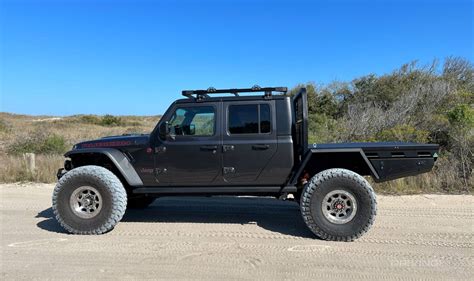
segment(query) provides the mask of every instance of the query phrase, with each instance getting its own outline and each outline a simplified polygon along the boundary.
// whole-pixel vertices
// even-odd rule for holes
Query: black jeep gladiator
[[[315,235],[326,240],[351,241],[365,233],[373,224],[376,213],[376,197],[372,188],[364,176],[371,176],[376,183],[431,171],[437,156],[438,144],[388,143],[360,143],[308,144],[308,111],[306,90],[302,87],[297,95],[289,96],[285,87],[262,88],[255,86],[247,89],[215,89],[183,91],[185,98],[173,102],[150,134],[125,135],[108,137],[76,144],[73,149],[65,154],[66,160],[63,168],[58,171],[58,182],[54,190],[52,202],[56,219],[68,232],[78,234],[101,234],[111,230],[122,218],[127,207],[145,207],[161,196],[198,195],[246,195],[284,197],[291,193],[299,204],[304,221]]]

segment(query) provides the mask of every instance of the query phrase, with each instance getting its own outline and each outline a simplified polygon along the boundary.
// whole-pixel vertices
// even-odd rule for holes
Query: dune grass
[[[71,148],[77,142],[94,139],[106,136],[130,133],[147,133],[151,132],[161,116],[118,116],[106,115],[102,116],[90,115],[80,115],[64,117],[44,116],[34,116],[0,113],[0,183],[29,181],[49,183],[56,182],[56,171],[63,166],[64,158],[62,154]],[[32,173],[27,171],[23,153],[36,153],[36,170]]]
[[[56,171],[63,166],[64,158],[62,154],[78,142],[113,135],[119,135],[127,133],[147,133],[151,132],[159,120],[161,116],[125,116],[115,117],[107,116],[81,115],[65,117],[37,116],[18,115],[5,113],[0,113],[0,183],[19,182],[35,182],[52,183],[56,182]],[[378,193],[385,194],[458,193],[470,193],[474,184],[471,179],[467,185],[459,185],[459,177],[453,167],[457,159],[445,157],[437,161],[432,172],[416,176],[383,183],[372,183]],[[36,152],[36,169],[33,173],[27,171],[27,164],[23,156],[25,152]]]

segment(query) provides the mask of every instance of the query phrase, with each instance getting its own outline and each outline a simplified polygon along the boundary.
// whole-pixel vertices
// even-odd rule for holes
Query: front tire
[[[349,170],[343,169],[329,169],[316,174],[308,183],[304,188],[301,196],[300,205],[303,218],[306,224],[313,233],[320,238],[325,240],[342,241],[352,241],[360,237],[369,230],[373,223],[376,215],[376,196],[370,184],[360,175]]]
[[[111,230],[122,218],[125,212],[127,204],[127,195],[122,183],[112,172],[105,168],[98,166],[83,166],[74,169],[68,172],[60,179],[53,192],[52,206],[56,219],[64,229],[70,233],[77,234],[102,234]]]

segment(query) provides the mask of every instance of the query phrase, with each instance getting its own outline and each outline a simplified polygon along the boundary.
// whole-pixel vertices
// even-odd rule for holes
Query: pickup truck
[[[288,96],[286,87],[255,87],[240,89],[226,89],[188,90],[181,92],[185,98],[174,101],[150,134],[138,134],[114,136],[78,143],[65,156],[64,168],[58,170],[58,182],[53,193],[53,209],[56,218],[64,229],[73,234],[100,234],[110,231],[122,218],[127,208],[143,208],[152,203],[155,198],[165,196],[202,195],[247,195],[283,198],[291,193],[299,204],[303,219],[311,231],[322,240],[351,241],[363,235],[373,224],[376,213],[376,198],[373,189],[365,177],[370,176],[376,183],[431,171],[436,160],[439,147],[435,144],[392,143],[354,143],[308,144],[308,117],[307,94],[305,88],[300,88],[298,95]]]

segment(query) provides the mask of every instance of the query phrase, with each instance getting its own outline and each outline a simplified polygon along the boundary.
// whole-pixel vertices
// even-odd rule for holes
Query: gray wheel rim
[[[102,207],[103,203],[101,195],[98,190],[93,187],[89,186],[81,186],[74,191],[71,195],[70,200],[70,207],[74,214],[81,218],[88,219],[92,218],[98,215]]]
[[[326,219],[335,224],[344,224],[350,222],[355,216],[357,212],[357,202],[354,196],[350,192],[343,190],[335,190],[328,193],[323,199],[321,208],[322,212]]]

